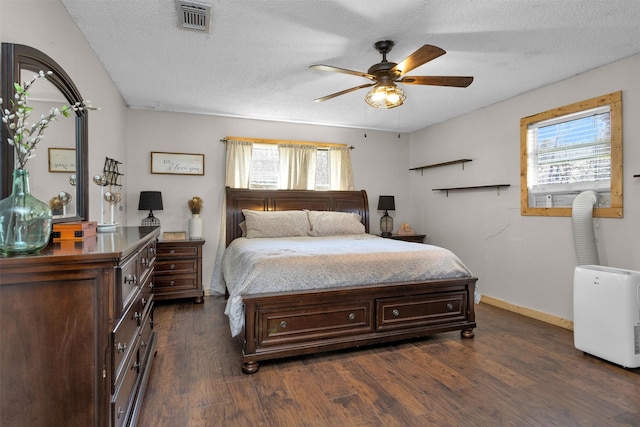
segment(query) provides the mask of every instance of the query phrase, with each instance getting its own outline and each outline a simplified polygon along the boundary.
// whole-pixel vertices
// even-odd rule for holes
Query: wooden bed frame
[[[474,307],[475,277],[467,277],[387,284],[366,284],[361,286],[278,293],[243,295],[245,318],[243,342],[243,372],[249,374],[258,371],[259,361],[415,338],[448,331],[460,330],[462,338],[473,338],[476,325]],[[360,215],[367,232],[369,232],[369,211],[366,191],[247,190],[226,188],[226,245],[241,235],[240,223],[244,220],[242,209],[270,211],[303,209],[354,212]]]

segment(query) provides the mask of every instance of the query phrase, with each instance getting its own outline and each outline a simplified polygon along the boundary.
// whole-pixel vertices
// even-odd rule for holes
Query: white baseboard
[[[573,321],[549,314],[513,304],[508,302],[484,295],[481,295],[481,302],[513,312],[560,327],[571,330],[573,330]]]

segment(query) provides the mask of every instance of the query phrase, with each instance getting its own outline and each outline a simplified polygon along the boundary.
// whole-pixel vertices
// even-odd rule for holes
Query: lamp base
[[[115,224],[98,224],[97,227],[97,232],[103,233],[110,232],[114,232],[116,229],[117,223],[113,223]]]

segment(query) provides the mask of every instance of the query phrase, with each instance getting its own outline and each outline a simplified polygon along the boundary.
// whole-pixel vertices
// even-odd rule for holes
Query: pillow
[[[246,234],[247,238],[287,237],[304,236],[308,236],[310,230],[309,221],[306,211],[257,211],[242,209],[245,218]]]
[[[327,211],[308,211],[309,220],[311,227],[310,236],[326,236],[352,234],[365,234],[365,227],[361,222],[361,216],[354,213]]]

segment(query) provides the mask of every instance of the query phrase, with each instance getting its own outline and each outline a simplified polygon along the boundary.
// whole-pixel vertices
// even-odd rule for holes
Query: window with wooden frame
[[[622,92],[616,92],[547,111],[520,119],[521,157],[521,214],[529,216],[571,216],[573,199],[582,191],[591,190],[598,192],[598,201],[593,214],[597,217],[622,218],[623,214],[622,169]]]

